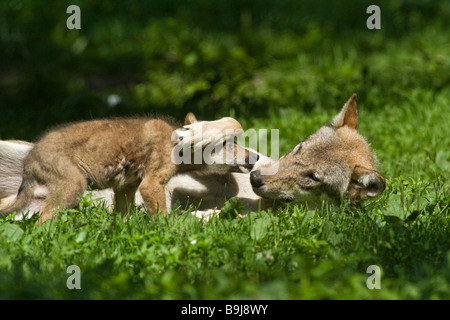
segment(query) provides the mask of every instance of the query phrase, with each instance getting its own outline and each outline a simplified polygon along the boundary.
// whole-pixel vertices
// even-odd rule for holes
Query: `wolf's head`
[[[247,173],[251,171],[255,163],[258,161],[259,155],[252,150],[238,145],[234,141],[244,132],[238,121],[230,117],[226,117],[215,121],[198,121],[193,113],[188,113],[183,127],[174,131],[172,139],[177,144],[173,150],[172,159],[175,163],[185,167],[188,170],[195,170],[200,173],[211,174],[225,174],[231,172],[240,172]]]
[[[358,114],[356,102],[356,94],[353,94],[343,107],[341,111],[334,119],[332,124],[323,126],[315,133],[300,143],[278,161],[252,172],[250,179],[254,192],[260,196],[266,198],[299,202],[307,202],[314,205],[324,200],[330,200],[337,203],[341,196],[346,196],[352,201],[363,200],[379,195],[385,188],[385,178],[376,170],[375,157],[365,139],[357,132],[358,124]]]

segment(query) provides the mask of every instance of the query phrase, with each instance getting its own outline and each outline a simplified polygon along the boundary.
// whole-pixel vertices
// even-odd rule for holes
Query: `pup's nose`
[[[254,188],[257,188],[263,185],[262,178],[261,180],[261,175],[259,170],[258,170],[251,172],[250,176],[250,180],[251,184]]]

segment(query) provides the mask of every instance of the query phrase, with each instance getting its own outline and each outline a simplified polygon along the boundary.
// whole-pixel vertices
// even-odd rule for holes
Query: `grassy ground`
[[[243,219],[214,219],[206,223],[202,222],[188,214],[173,213],[169,218],[159,217],[150,220],[145,212],[137,212],[131,220],[124,222],[122,218],[112,216],[101,209],[81,210],[74,216],[64,216],[40,228],[29,222],[1,224],[2,242],[0,266],[4,271],[1,275],[1,298],[37,298],[42,299],[79,298],[102,299],[108,298],[131,299],[321,299],[410,299],[449,298],[449,237],[448,196],[440,185],[418,188],[405,179],[389,183],[389,189],[384,198],[362,208],[354,209],[310,211],[296,206],[275,212],[253,213]],[[409,210],[400,209],[398,185],[403,185],[401,192],[407,194],[418,189],[422,192],[429,191],[420,204],[411,205]],[[371,264],[381,267],[381,290],[370,290],[366,287],[367,269]],[[79,265],[81,272],[81,290],[68,290],[66,268],[71,265]],[[397,212],[405,213],[407,218],[400,218]]]
[[[49,125],[76,119],[135,113],[157,112],[179,116],[189,111],[198,111],[201,118],[210,119],[225,115],[236,116],[245,128],[280,129],[280,155],[332,119],[352,92],[358,93],[360,131],[372,145],[380,161],[380,170],[387,179],[387,187],[382,196],[353,208],[344,202],[341,207],[312,211],[300,205],[292,205],[277,211],[254,212],[242,219],[226,217],[203,223],[180,208],[166,218],[157,215],[153,220],[141,208],[128,220],[109,214],[100,206],[87,210],[88,198],[81,201],[79,210],[63,213],[60,219],[38,226],[31,221],[13,222],[9,219],[0,221],[0,298],[65,299],[143,298],[148,299],[450,299],[450,222],[449,207],[450,137],[448,105],[450,98],[450,47],[448,41],[448,6],[403,1],[382,5],[383,28],[379,32],[365,30],[365,12],[346,26],[346,8],[334,1],[337,10],[314,11],[331,21],[309,22],[295,14],[291,18],[264,20],[264,11],[253,7],[254,22],[245,29],[246,8],[235,14],[242,27],[220,26],[219,30],[203,25],[193,26],[192,21],[158,16],[134,21],[109,18],[120,5],[116,3],[99,10],[99,21],[88,15],[84,16],[83,32],[63,33],[66,16],[53,15],[51,6],[41,12],[54,25],[44,24],[38,29],[39,15],[27,15],[27,10],[1,4],[4,22],[0,40],[8,50],[1,53],[4,61],[14,61],[0,76],[1,138],[33,139]],[[81,273],[81,290],[69,290],[66,285],[69,265],[79,265]],[[381,267],[381,289],[368,290],[366,284],[370,264]],[[29,39],[11,24],[16,17],[24,30],[41,30],[45,37]],[[103,102],[109,93],[120,93],[123,102],[114,110]],[[112,74],[128,84],[104,88],[112,80]],[[93,2],[80,1],[85,13],[96,8]],[[138,11],[124,4],[123,11],[139,17]],[[223,1],[224,15],[234,13]],[[290,21],[294,24],[290,30],[282,25]],[[231,213],[236,203],[229,202],[228,209]],[[211,9],[210,15],[221,14]],[[314,0],[307,5],[315,8]]]

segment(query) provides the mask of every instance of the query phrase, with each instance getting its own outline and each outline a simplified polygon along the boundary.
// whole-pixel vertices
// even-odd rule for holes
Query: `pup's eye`
[[[309,179],[315,182],[321,182],[321,181],[314,172],[310,172],[305,176]]]

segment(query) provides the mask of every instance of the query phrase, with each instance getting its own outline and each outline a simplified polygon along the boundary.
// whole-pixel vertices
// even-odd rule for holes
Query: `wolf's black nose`
[[[263,185],[263,184],[260,172],[261,171],[257,170],[252,172],[251,172],[250,176],[250,180],[251,184],[254,188],[257,188]]]

